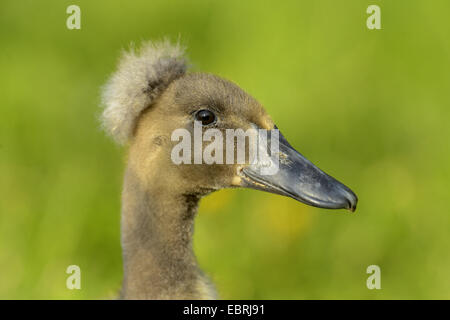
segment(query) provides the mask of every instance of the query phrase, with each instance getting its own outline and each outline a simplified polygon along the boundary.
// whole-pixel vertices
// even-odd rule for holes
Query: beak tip
[[[358,199],[357,199],[356,195],[352,192],[350,197],[347,200],[347,208],[350,212],[354,213],[356,211]]]

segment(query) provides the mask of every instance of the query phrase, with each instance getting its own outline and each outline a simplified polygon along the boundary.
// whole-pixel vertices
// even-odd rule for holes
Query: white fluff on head
[[[101,118],[103,129],[120,144],[126,144],[132,136],[137,120],[142,111],[151,105],[155,100],[167,87],[171,82],[185,73],[187,68],[187,62],[184,56],[184,49],[179,43],[173,44],[166,40],[159,42],[147,42],[143,44],[140,50],[131,49],[123,53],[116,72],[111,77],[103,88],[102,93],[102,102],[104,109]]]

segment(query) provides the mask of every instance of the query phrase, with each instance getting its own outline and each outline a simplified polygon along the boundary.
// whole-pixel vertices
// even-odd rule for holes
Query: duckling
[[[225,188],[251,188],[290,197],[311,206],[333,209],[344,208],[354,212],[358,199],[350,189],[322,171],[294,149],[280,132],[279,137],[279,152],[281,156],[276,174],[264,175],[258,168],[259,163],[203,164],[175,164],[170,155],[177,142],[172,140],[173,131],[180,128],[193,132],[195,123],[200,123],[204,130],[213,128],[223,132],[229,129],[243,129],[256,128],[274,132],[278,129],[261,104],[235,84],[212,74],[187,72],[188,64],[183,46],[162,41],[144,43],[139,51],[134,49],[123,53],[118,68],[103,88],[102,97],[103,112],[101,118],[103,128],[118,143],[127,146],[127,158],[122,193],[121,234],[124,274],[120,298],[125,299],[216,299],[217,295],[213,285],[199,268],[192,247],[193,228],[199,200],[210,193]]]

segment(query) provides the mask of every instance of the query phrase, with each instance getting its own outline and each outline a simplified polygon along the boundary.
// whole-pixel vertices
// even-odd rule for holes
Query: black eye
[[[214,113],[208,110],[204,109],[203,110],[199,110],[195,115],[195,120],[196,120],[202,123],[203,126],[211,124],[215,122],[216,121],[216,117]]]

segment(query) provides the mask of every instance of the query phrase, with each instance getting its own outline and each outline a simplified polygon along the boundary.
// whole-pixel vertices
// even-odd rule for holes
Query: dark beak
[[[293,148],[282,135],[278,130],[279,151],[278,155],[267,152],[268,156],[269,162],[278,162],[277,166],[278,168],[274,174],[262,174],[260,169],[261,165],[258,161],[242,169],[241,174],[243,179],[242,184],[247,187],[287,196],[309,205],[321,208],[335,209],[339,209],[343,208],[351,211],[355,211],[358,199],[354,192],[338,181],[321,170]]]

